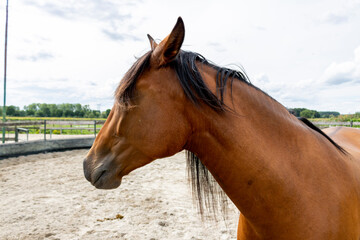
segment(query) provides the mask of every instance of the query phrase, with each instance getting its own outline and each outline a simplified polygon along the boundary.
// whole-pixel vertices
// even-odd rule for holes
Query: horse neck
[[[280,104],[259,90],[243,82],[234,79],[232,97],[229,90],[225,97],[225,103],[234,109],[234,113],[230,111],[219,114],[209,108],[204,107],[200,110],[192,109],[188,113],[191,117],[193,131],[185,148],[193,152],[198,156],[233,202],[244,215],[251,219],[256,219],[260,216],[264,216],[264,212],[268,214],[279,215],[278,209],[272,208],[285,203],[290,204],[289,196],[298,196],[299,192],[298,182],[292,180],[298,175],[304,174],[317,168],[313,161],[329,158],[331,153],[335,155],[333,147],[319,135],[315,134],[293,116]],[[208,86],[215,92],[215,80],[216,72],[208,67],[202,75]],[[327,152],[327,156],[323,156],[323,152]],[[321,171],[321,163],[319,163],[319,171]]]

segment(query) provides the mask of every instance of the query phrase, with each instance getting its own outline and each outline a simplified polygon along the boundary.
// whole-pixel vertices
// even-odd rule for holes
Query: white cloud
[[[321,21],[326,23],[335,24],[340,24],[344,23],[348,21],[348,15],[345,13],[332,12],[328,12],[324,14],[323,14],[321,18]]]
[[[139,2],[135,1],[129,2],[125,1],[119,2],[115,1],[103,0],[90,1],[86,0],[74,0],[68,1],[54,0],[50,2],[42,0],[24,0],[24,3],[28,5],[36,8],[52,16],[72,21],[97,21],[102,27],[101,32],[111,39],[117,41],[122,41],[126,39],[133,40],[140,40],[132,34],[136,28],[136,25],[132,25],[132,28],[125,31],[124,26],[138,21],[133,18],[131,13]]]
[[[38,52],[38,53],[30,55],[21,55],[17,56],[17,59],[23,61],[30,61],[34,62],[42,60],[46,60],[54,58],[54,57],[51,53],[45,52]]]
[[[320,17],[321,22],[335,25],[339,25],[347,23],[352,21],[352,20],[356,21],[356,18],[360,9],[360,1],[358,0],[348,0],[341,2],[337,2],[336,7],[323,13]]]
[[[320,77],[321,81],[327,85],[353,84],[360,83],[360,46],[354,50],[354,56],[352,60],[338,63],[335,62],[330,64],[325,70],[321,78]]]
[[[269,77],[264,73],[259,73],[261,74],[256,74],[253,79],[254,84],[256,85],[260,85],[261,83],[261,85],[266,84],[270,82],[269,79]]]

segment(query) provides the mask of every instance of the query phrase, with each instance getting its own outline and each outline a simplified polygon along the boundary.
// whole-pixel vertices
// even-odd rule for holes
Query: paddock
[[[192,200],[190,187],[187,181],[184,152],[168,158],[157,160],[150,164],[133,172],[124,178],[120,187],[114,190],[99,190],[90,185],[83,176],[82,161],[88,150],[74,150],[63,152],[56,152],[16,157],[0,160],[0,239],[127,239],[131,240],[142,239],[148,240],[173,239],[227,239],[236,239],[236,231],[239,213],[232,204],[226,219],[219,217],[216,221],[207,219],[202,222],[195,205]]]

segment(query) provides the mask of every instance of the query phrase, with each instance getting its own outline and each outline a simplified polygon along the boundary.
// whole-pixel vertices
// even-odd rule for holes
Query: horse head
[[[137,60],[125,75],[118,87],[115,94],[115,103],[104,125],[101,129],[83,163],[85,178],[98,188],[109,189],[119,187],[123,176],[128,174],[133,170],[147,164],[156,159],[170,156],[182,150],[186,142],[191,129],[185,113],[186,107],[186,98],[177,78],[175,71],[171,67],[171,62],[178,56],[184,37],[185,32],[183,20],[179,18],[171,33],[158,44],[148,35],[150,42],[151,50]]]

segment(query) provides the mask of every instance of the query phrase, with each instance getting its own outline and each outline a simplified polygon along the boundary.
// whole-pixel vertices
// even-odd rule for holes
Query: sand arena
[[[82,161],[88,150],[76,150],[64,152],[57,152],[17,157],[0,160],[0,239],[127,239],[131,240],[142,239],[152,240],[169,239],[236,239],[236,230],[239,212],[231,205],[226,222],[220,218],[216,221],[212,220],[206,220],[202,222],[191,197],[190,187],[187,182],[185,156],[181,153],[169,158],[157,160],[150,164],[133,172],[124,178],[120,188],[113,190],[99,190],[90,185],[83,176]]]

